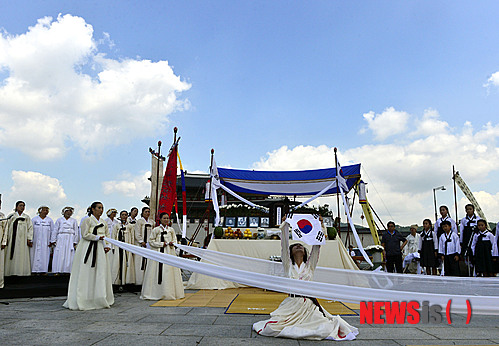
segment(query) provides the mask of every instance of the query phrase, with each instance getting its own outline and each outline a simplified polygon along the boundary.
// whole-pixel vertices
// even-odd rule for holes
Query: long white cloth
[[[473,313],[480,314],[499,315],[499,296],[471,296],[451,294],[452,295],[433,293],[398,291],[350,286],[318,282],[303,281],[270,275],[252,272],[250,266],[246,270],[242,270],[190,260],[131,245],[106,238],[108,242],[132,252],[153,260],[187,270],[192,271],[222,279],[236,282],[250,286],[292,294],[357,303],[368,300],[373,301],[404,301],[408,297],[421,303],[428,300],[430,304],[439,304],[444,307],[452,298],[452,312],[459,313],[467,313],[467,307],[466,299],[469,299],[473,308]]]
[[[421,292],[423,286],[425,293],[434,293],[446,295],[456,294],[456,286],[460,287],[459,294],[465,296],[496,296],[499,289],[499,280],[495,278],[482,278],[478,280],[471,277],[443,277],[427,275],[415,277],[402,274],[373,271],[366,271],[320,267],[316,267],[312,281],[377,289],[385,289],[394,291]],[[249,268],[254,272],[276,276],[284,276],[283,263],[216,251],[183,245],[176,245],[179,249],[195,255],[205,261],[221,266],[242,270]]]

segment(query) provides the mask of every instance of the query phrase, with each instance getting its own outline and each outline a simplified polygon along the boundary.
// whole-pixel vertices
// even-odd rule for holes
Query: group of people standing
[[[102,202],[94,202],[87,210],[87,214],[79,223],[71,217],[74,211],[73,207],[65,207],[62,211],[62,217],[55,222],[48,216],[49,208],[45,206],[39,207],[37,216],[32,219],[24,213],[25,203],[18,200],[14,212],[6,217],[0,212],[0,238],[1,242],[0,265],[0,289],[4,284],[4,276],[26,276],[32,273],[48,273],[52,248],[52,273],[71,273],[68,291],[68,299],[63,306],[75,310],[85,310],[110,307],[114,302],[113,285],[121,286],[127,284],[142,285],[141,299],[183,299],[184,291],[180,269],[149,260],[109,244],[104,238],[109,238],[176,256],[174,244],[178,241],[171,225],[168,213],[162,213],[159,218],[160,225],[155,228],[155,222],[150,216],[150,207],[144,207],[139,218],[137,208],[132,208],[130,212],[122,210],[118,219],[116,209],[107,210],[107,219],[103,218],[104,208]]]
[[[395,272],[402,273],[402,252],[406,248],[405,255],[410,256],[416,254],[415,258],[419,258],[420,265],[427,275],[437,275],[439,268],[441,274],[448,276],[461,276],[460,262],[466,266],[469,276],[483,276],[487,277],[494,276],[499,272],[499,226],[495,229],[495,234],[488,230],[488,223],[476,215],[474,207],[471,203],[465,206],[466,216],[460,221],[459,226],[450,216],[447,205],[439,207],[441,216],[433,226],[430,219],[424,219],[423,224],[423,229],[421,233],[417,233],[417,225],[411,226],[411,234],[404,238],[395,228],[395,223],[391,221],[387,224],[388,230],[384,233],[381,241],[385,251],[386,267],[388,272]]]
[[[24,211],[26,204],[22,201],[17,201],[13,212],[6,217],[0,211],[0,237],[1,241],[0,260],[0,289],[4,284],[4,276],[28,276],[34,273],[48,273],[50,260],[52,254],[51,268],[53,273],[70,273],[75,248],[79,241],[79,228],[75,219],[71,217],[74,211],[72,207],[67,207],[62,210],[62,217],[58,218],[55,223],[48,215],[50,210],[47,206],[38,207],[38,215],[31,219]]]

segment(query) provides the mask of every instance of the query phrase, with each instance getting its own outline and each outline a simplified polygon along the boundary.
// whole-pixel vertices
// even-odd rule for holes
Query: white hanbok
[[[148,237],[154,227],[154,220],[150,218],[147,220],[142,217],[137,220],[135,226],[135,230],[134,245],[141,246],[141,243],[148,243]],[[142,285],[145,271],[147,264],[147,259],[142,257],[138,255],[134,255],[135,275],[135,283],[138,285]]]
[[[4,288],[4,270],[5,250],[0,248],[0,288]],[[5,246],[7,245],[6,224],[7,223],[4,219],[3,221],[0,221],[0,245]],[[0,212],[0,219],[6,218],[4,214]]]
[[[10,214],[6,226],[7,245],[5,249],[5,267],[4,276],[27,276],[31,275],[30,251],[27,242],[33,240],[33,228],[31,220],[27,214],[23,213],[20,216],[16,211],[15,213]]]
[[[81,225],[81,234],[82,238],[78,244],[75,255],[69,283],[67,299],[63,306],[72,310],[88,310],[104,308],[109,308],[114,302],[110,264],[104,249],[105,247],[110,248],[110,246],[105,240],[98,240],[102,236],[109,237],[109,233],[107,224],[103,218],[97,219],[93,215],[83,221]]]
[[[437,237],[440,237],[441,233],[442,235],[443,230],[438,231],[443,221],[449,221],[451,224],[451,231],[457,235],[458,235],[458,228],[456,223],[451,217],[447,215],[445,218],[439,217],[441,218],[438,218],[434,225],[434,230],[437,234]]]
[[[413,253],[417,253],[418,251],[420,239],[420,234],[416,233],[415,237],[411,234],[410,234],[406,237],[407,243],[403,250],[403,253],[404,257],[408,255]]]
[[[175,267],[149,260],[146,269],[140,298],[150,300],[158,300],[162,299],[169,300],[184,298],[184,288],[180,269]],[[151,249],[171,255],[176,256],[175,249],[173,246],[165,245],[165,243],[177,243],[175,231],[170,227],[164,227],[161,225],[152,230],[148,239]]]
[[[105,220],[108,226],[110,236],[111,234],[112,236],[113,227],[121,223],[119,219],[116,218],[112,219],[109,217],[108,216]]]
[[[31,271],[34,273],[44,273],[48,272],[50,256],[50,240],[54,227],[54,223],[52,219],[47,216],[43,219],[37,215],[32,219],[33,229],[33,245],[30,249],[31,267]]]
[[[52,263],[52,272],[57,273],[70,273],[72,266],[75,253],[75,244],[77,244],[79,240],[79,228],[76,219],[71,217],[68,219],[61,217],[56,220],[55,226],[51,238],[51,242],[56,244],[54,251]]]
[[[111,272],[114,285],[135,284],[135,277],[134,254],[113,245],[112,256],[112,267]],[[128,222],[123,225],[121,223],[113,226],[112,239],[124,242],[133,245],[134,241],[134,225],[130,224]]]
[[[335,340],[354,340],[358,334],[358,329],[350,325],[339,316],[333,316],[324,309],[320,310],[318,305],[311,298],[295,296],[290,296],[283,301],[277,309],[270,314],[270,319],[264,321],[260,321],[253,324],[253,330],[261,335],[267,336],[297,339],[320,340],[326,339]],[[288,277],[293,279],[310,281],[312,278],[319,259],[320,245],[313,246],[308,260],[299,266],[296,264],[291,264],[289,249],[289,234],[288,227],[283,224],[281,227],[282,234],[281,241],[281,257],[283,262],[284,270]]]

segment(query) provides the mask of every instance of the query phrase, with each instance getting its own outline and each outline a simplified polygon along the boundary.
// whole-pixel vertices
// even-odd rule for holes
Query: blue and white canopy
[[[336,168],[296,171],[257,171],[221,168],[217,167],[220,183],[236,193],[247,193],[269,195],[298,195],[305,196],[315,195],[336,181]],[[360,177],[360,164],[341,167],[342,175],[346,180],[346,184],[349,191]],[[336,183],[323,194],[333,194],[340,193]]]

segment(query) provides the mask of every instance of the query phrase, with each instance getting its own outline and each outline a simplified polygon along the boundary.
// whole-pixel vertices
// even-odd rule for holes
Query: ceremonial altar
[[[272,256],[281,256],[281,240],[254,240],[232,239],[212,239],[209,244],[208,249],[215,251],[262,259],[268,260]],[[327,240],[325,244],[321,248],[318,266],[323,267],[358,270],[358,269],[341,240]],[[187,284],[187,289],[220,289],[244,287],[244,285],[203,275],[193,272]],[[310,250],[310,246],[304,245],[306,247]],[[296,241],[290,241],[291,244]]]

